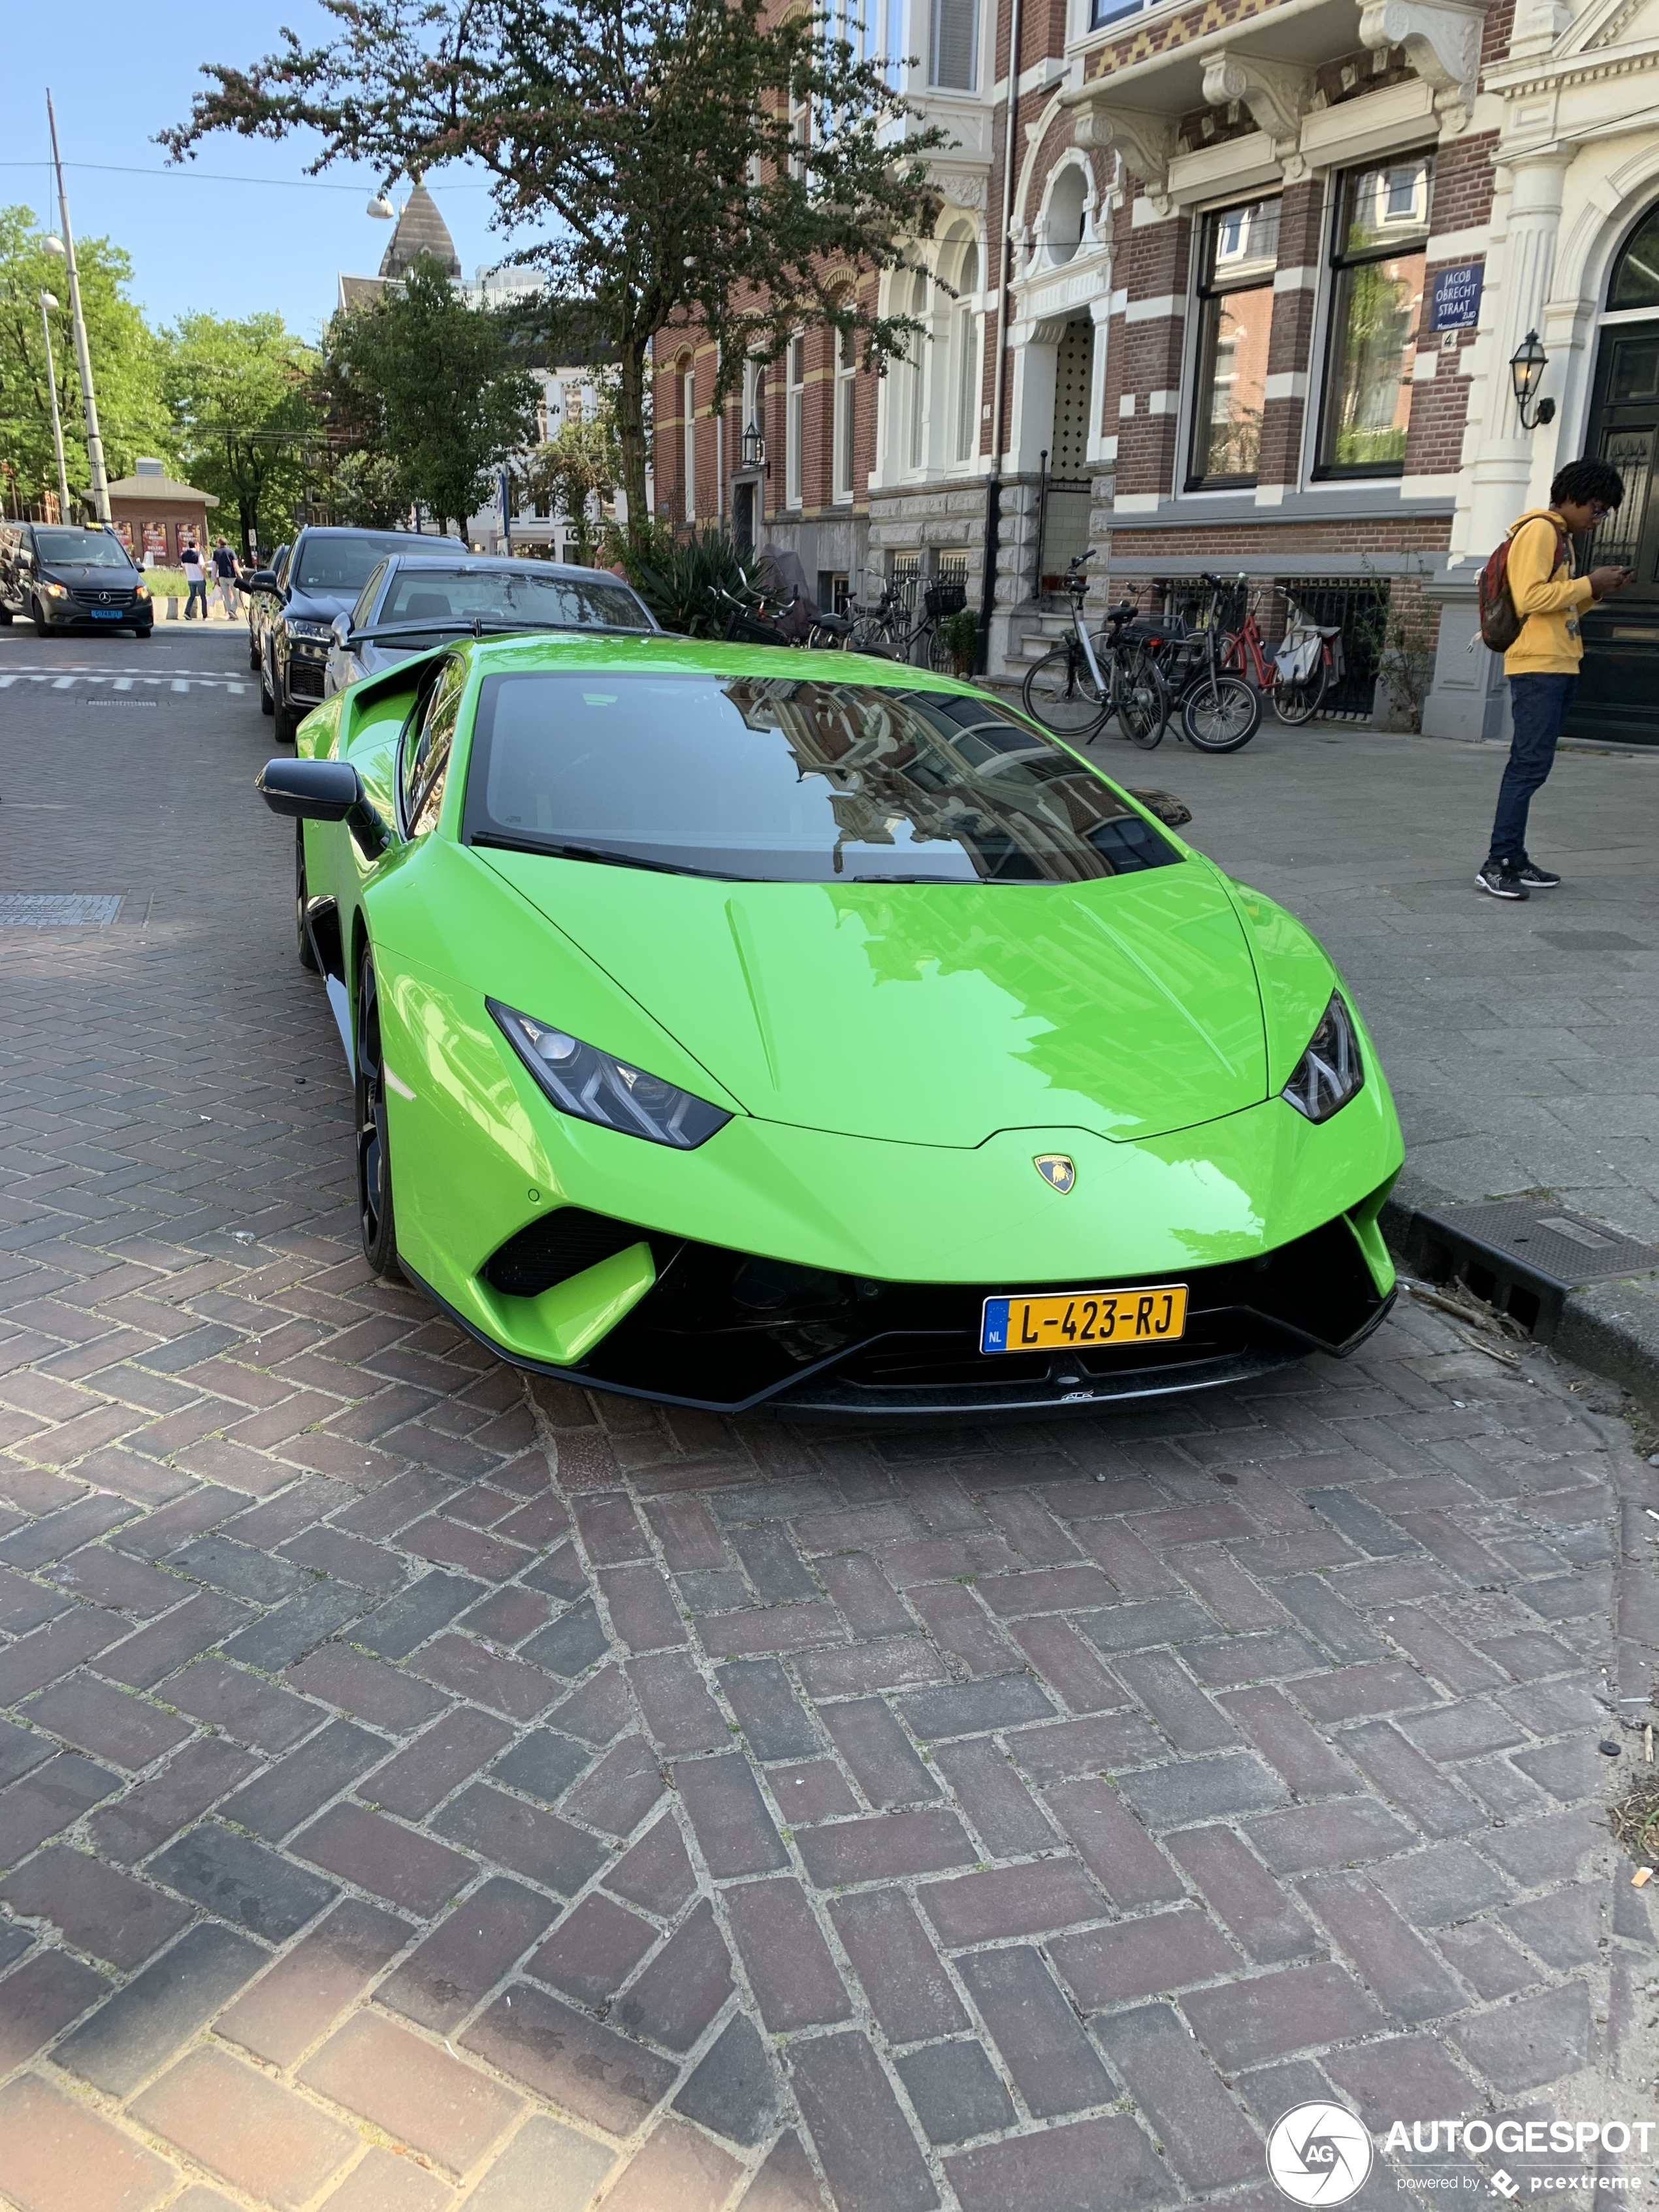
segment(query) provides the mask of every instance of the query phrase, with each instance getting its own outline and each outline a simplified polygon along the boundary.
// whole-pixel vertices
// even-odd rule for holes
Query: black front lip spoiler
[[[574,1368],[543,1362],[512,1352],[449,1304],[399,1255],[398,1264],[404,1276],[470,1337],[514,1368],[608,1395],[732,1417],[757,1413],[803,1413],[877,1422],[928,1419],[949,1416],[1078,1413],[1249,1382],[1330,1347],[1310,1339],[1294,1350],[1239,1352],[1194,1361],[1189,1366],[1133,1370],[1109,1376],[1082,1374],[969,1385],[876,1389],[841,1382],[830,1372],[854,1347],[844,1346],[817,1364],[740,1402],[706,1400],[619,1384]],[[1364,1326],[1334,1352],[1347,1358],[1379,1328],[1396,1301],[1398,1289],[1392,1289]],[[1281,1334],[1297,1334],[1276,1322]]]

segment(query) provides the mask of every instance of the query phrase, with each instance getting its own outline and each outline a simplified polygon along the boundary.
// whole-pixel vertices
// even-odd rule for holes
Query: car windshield
[[[594,672],[489,675],[480,690],[462,831],[469,842],[748,880],[834,883],[852,880],[1038,883],[1087,879],[1175,863],[1181,856],[1172,844],[1078,760],[989,697],[808,678],[677,677]]]
[[[357,594],[374,567],[389,553],[408,551],[412,540],[410,533],[364,532],[337,536],[307,536],[300,544],[295,571],[287,580],[290,586],[302,591]]]
[[[127,569],[133,565],[118,539],[102,532],[66,527],[37,529],[35,536],[40,557],[45,563]]]
[[[651,624],[641,603],[627,585],[594,572],[591,580],[550,571],[422,567],[398,570],[375,617],[376,627],[428,619],[543,623],[557,626],[650,630]]]

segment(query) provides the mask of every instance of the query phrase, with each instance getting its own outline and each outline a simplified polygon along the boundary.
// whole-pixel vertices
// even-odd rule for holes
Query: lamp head
[[[40,295],[40,304],[43,309],[48,312],[57,310],[60,304],[57,295],[49,291],[43,289]]]
[[[43,250],[50,256],[61,258],[66,258],[66,249],[61,238],[57,234],[48,234],[43,240]]]
[[[1512,385],[1522,428],[1528,430],[1553,420],[1556,404],[1553,399],[1540,399],[1538,396],[1547,358],[1535,330],[1529,330],[1510,360]]]
[[[391,198],[383,191],[369,199],[367,205],[367,212],[369,216],[377,220],[388,221],[395,219],[396,210]]]

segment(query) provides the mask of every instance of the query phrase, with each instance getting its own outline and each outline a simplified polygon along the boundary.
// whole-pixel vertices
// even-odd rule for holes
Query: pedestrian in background
[[[213,568],[226,618],[232,621],[235,618],[236,610],[234,594],[240,580],[240,566],[236,555],[222,532],[218,538],[212,557]]]
[[[1476,874],[1476,887],[1500,899],[1525,900],[1532,890],[1558,887],[1561,878],[1530,860],[1526,845],[1529,803],[1550,774],[1562,728],[1576,693],[1583,649],[1577,616],[1585,606],[1627,584],[1633,571],[1626,567],[1599,566],[1583,577],[1575,574],[1571,538],[1590,529],[1623,501],[1624,482],[1609,463],[1588,458],[1567,465],[1551,483],[1551,507],[1524,514],[1510,530],[1506,581],[1521,631],[1504,653],[1514,735],[1501,786],[1487,859]]]
[[[188,592],[184,619],[187,621],[194,618],[198,603],[203,621],[210,619],[207,574],[201,555],[193,543],[187,542],[181,547],[180,563],[187,582]]]

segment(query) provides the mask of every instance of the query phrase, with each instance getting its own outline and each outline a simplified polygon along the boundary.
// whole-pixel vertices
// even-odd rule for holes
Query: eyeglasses
[[[1590,511],[1592,520],[1596,521],[1605,518],[1610,510],[1606,503],[1592,500],[1590,503]]]

